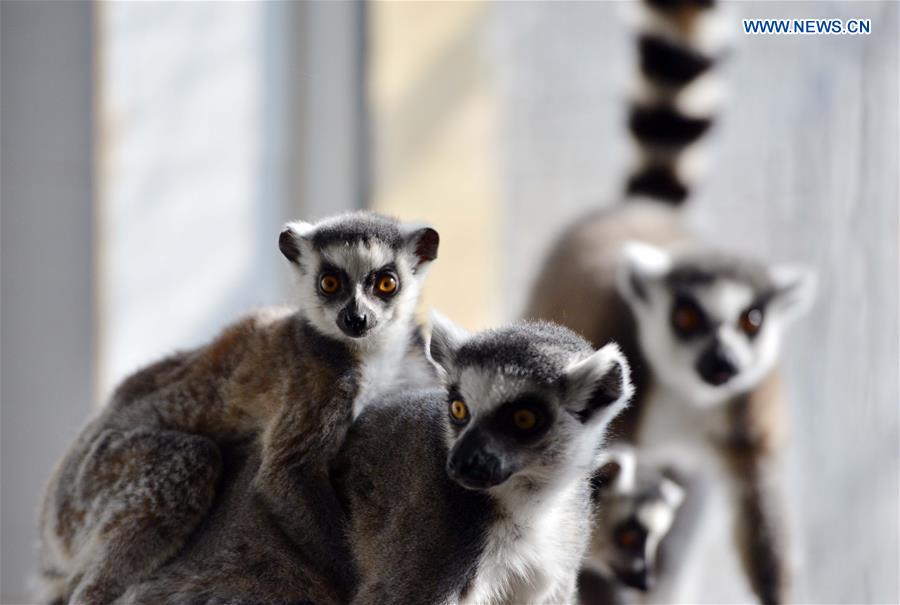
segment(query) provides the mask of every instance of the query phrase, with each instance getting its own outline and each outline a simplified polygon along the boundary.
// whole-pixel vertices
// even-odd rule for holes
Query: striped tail
[[[629,129],[640,151],[638,166],[627,181],[626,192],[629,197],[648,197],[672,205],[679,205],[688,197],[691,178],[689,162],[685,161],[686,152],[711,128],[717,102],[711,70],[719,59],[724,46],[717,34],[720,17],[715,10],[715,0],[644,0],[644,18],[638,39],[641,88],[630,108]]]

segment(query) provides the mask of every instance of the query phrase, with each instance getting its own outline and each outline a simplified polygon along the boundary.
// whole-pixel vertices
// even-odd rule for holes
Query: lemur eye
[[[384,294],[393,294],[397,289],[398,284],[396,279],[393,275],[385,274],[378,278],[376,285],[378,292]]]
[[[341,287],[340,280],[335,276],[331,274],[325,274],[320,279],[319,286],[322,292],[329,295],[335,294]]]
[[[634,548],[639,542],[641,537],[639,532],[635,529],[623,529],[618,532],[617,540],[620,546],[627,548]]]
[[[763,321],[763,314],[762,310],[756,307],[751,307],[751,308],[743,312],[739,319],[739,327],[747,336],[755,336],[761,328]]]
[[[453,420],[459,423],[463,423],[468,420],[469,414],[466,404],[462,401],[457,399],[451,402],[450,407],[450,415]]]
[[[679,333],[686,335],[690,335],[698,332],[703,329],[705,323],[705,319],[702,312],[694,301],[686,298],[678,298],[675,303],[672,310],[672,324]]]
[[[535,413],[528,409],[522,408],[517,410],[513,414],[513,422],[518,429],[523,430],[529,430],[535,427],[537,423],[537,417]]]

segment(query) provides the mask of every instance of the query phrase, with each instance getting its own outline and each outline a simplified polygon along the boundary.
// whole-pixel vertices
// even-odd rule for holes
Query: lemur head
[[[627,586],[641,590],[648,590],[654,585],[657,554],[660,542],[668,533],[684,499],[684,490],[675,480],[656,468],[636,461],[634,449],[618,446],[602,452],[598,458],[598,469],[592,477],[592,498],[595,512],[591,543],[585,559],[585,566]]]
[[[427,350],[448,392],[447,410],[449,451],[447,470],[452,479],[466,488],[477,490],[501,490],[517,486],[533,489],[588,472],[607,425],[627,404],[633,391],[628,364],[616,345],[609,344],[596,351],[583,339],[570,330],[553,324],[523,322],[471,336],[436,314]]]
[[[296,269],[299,285],[301,314],[319,331],[357,347],[377,346],[408,327],[414,316],[415,308],[427,269],[437,255],[439,234],[431,227],[402,225],[399,221],[369,212],[356,212],[323,220],[315,224],[300,222],[288,223],[280,234],[279,248]]]
[[[642,351],[659,381],[694,404],[709,406],[750,390],[771,370],[777,358],[784,332],[788,324],[807,310],[814,296],[815,278],[811,271],[794,267],[768,266],[745,259],[710,253],[692,253],[677,255],[646,244],[630,243],[625,247],[618,277],[619,290],[635,316]]]

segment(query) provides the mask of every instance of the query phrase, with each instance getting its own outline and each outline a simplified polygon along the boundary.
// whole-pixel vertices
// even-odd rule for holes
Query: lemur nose
[[[502,482],[506,477],[502,470],[500,462],[494,455],[481,451],[475,451],[466,456],[453,456],[448,460],[447,469],[451,477],[465,486],[478,489],[487,488]]]
[[[486,482],[494,475],[498,465],[495,457],[486,455],[482,452],[475,452],[465,460],[464,460],[459,469],[462,474],[479,482]]]
[[[366,313],[356,309],[345,308],[338,314],[338,325],[344,333],[352,337],[359,337],[364,334],[368,326],[368,318]]]
[[[726,383],[738,373],[737,361],[731,351],[717,339],[713,344],[700,355],[696,365],[696,370],[705,381],[714,386],[719,386]]]

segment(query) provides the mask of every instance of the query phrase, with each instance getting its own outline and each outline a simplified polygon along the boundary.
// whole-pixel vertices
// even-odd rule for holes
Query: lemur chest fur
[[[434,386],[435,376],[421,349],[406,331],[398,331],[397,335],[391,338],[381,351],[376,354],[366,355],[359,368],[359,395],[354,399],[353,414],[354,420],[372,401],[389,390],[412,390]]]
[[[511,508],[499,501],[500,517],[488,529],[484,550],[478,564],[475,578],[459,603],[478,605],[497,603],[559,603],[568,598],[572,576],[571,571],[579,565],[588,540],[590,530],[587,510],[588,502],[584,486],[573,480],[569,485],[558,490],[546,490],[542,493],[530,494],[523,490],[518,493],[505,493],[503,498],[533,499],[528,505]]]
[[[682,472],[690,474],[714,472],[723,472],[719,444],[727,437],[728,423],[728,411],[726,403],[709,406],[696,406],[662,387],[655,386],[648,391],[642,412],[641,424],[637,437],[637,444],[643,456],[657,464],[673,467]]]

